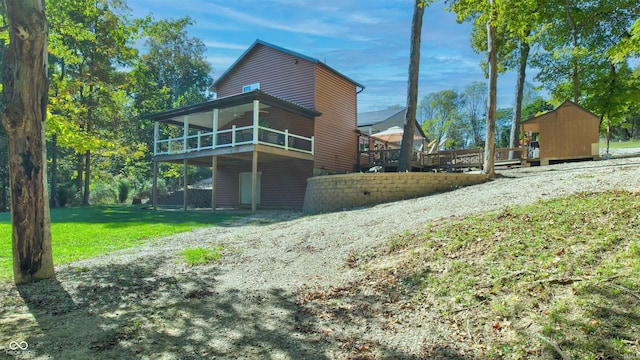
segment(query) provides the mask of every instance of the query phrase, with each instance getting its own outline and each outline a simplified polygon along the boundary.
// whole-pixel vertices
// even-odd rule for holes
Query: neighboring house
[[[393,108],[390,109],[359,113],[357,122],[360,133],[370,135],[389,130],[391,127],[397,127],[404,128],[404,120],[406,108]],[[416,126],[414,132],[415,135],[426,139],[425,133],[416,119]]]
[[[154,184],[157,179],[158,162],[170,162],[211,167],[213,179],[212,208],[249,206],[255,211],[258,205],[268,208],[302,208],[307,179],[315,175],[351,172],[357,157],[356,97],[365,87],[318,60],[262,41],[258,39],[231,67],[216,80],[211,90],[217,93],[217,98],[206,102],[156,114],[149,118],[155,121],[154,150]],[[185,210],[188,195],[185,191]]]
[[[599,133],[600,117],[580,106],[570,101],[566,101],[556,109],[522,122],[521,127],[527,139],[525,143],[523,165],[547,165],[551,163],[580,159],[597,159],[599,155]]]
[[[364,134],[373,134],[384,131],[394,126],[403,127],[406,108],[393,108],[389,109],[360,113],[358,115],[358,130]]]
[[[372,168],[380,169],[382,171],[397,171],[397,164],[404,128],[404,121],[406,108],[395,108],[362,113],[358,114],[359,147],[360,153],[356,166],[356,170],[363,171],[367,171]],[[416,171],[421,171],[424,167],[422,155],[420,152],[427,150],[427,138],[416,119],[414,131],[414,156],[412,160],[412,168]]]

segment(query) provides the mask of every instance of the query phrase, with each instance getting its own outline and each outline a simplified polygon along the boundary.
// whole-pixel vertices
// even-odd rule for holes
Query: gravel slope
[[[30,349],[20,353],[18,358],[41,359],[73,358],[120,359],[136,358],[153,359],[262,359],[317,359],[350,358],[347,351],[309,335],[312,321],[297,304],[296,291],[304,287],[337,287],[361,274],[345,265],[350,256],[362,254],[404,232],[422,232],[428,223],[527,203],[577,192],[616,189],[640,190],[640,157],[500,171],[501,177],[486,183],[436,195],[343,212],[310,216],[288,212],[260,212],[228,227],[202,229],[159,240],[141,247],[58,267],[58,280],[25,286],[18,290],[8,284],[0,285],[0,298],[5,306],[0,312],[0,352],[7,350],[10,341],[28,341]],[[219,263],[191,268],[178,260],[176,254],[181,248],[223,245],[226,254]],[[378,358],[414,358],[415,346],[391,339]],[[426,325],[419,329],[408,329],[405,338],[415,338],[439,329]]]

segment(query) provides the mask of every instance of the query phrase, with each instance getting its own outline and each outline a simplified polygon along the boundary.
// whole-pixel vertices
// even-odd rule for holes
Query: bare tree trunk
[[[412,22],[410,57],[410,62],[408,74],[407,109],[405,113],[404,128],[398,165],[398,172],[411,171],[411,164],[416,118],[418,91],[419,68],[420,58],[420,50],[422,23],[424,11],[424,6],[421,0],[415,0],[414,11]]]
[[[51,188],[50,203],[50,207],[55,208],[59,208],[60,206],[57,194],[57,135],[53,133],[51,140],[52,152],[51,157],[52,161],[51,166]]]
[[[496,29],[494,21],[496,20],[497,14],[493,0],[489,0],[491,8],[491,14],[490,19],[487,25],[488,37],[488,52],[489,74],[489,84],[488,105],[486,129],[485,149],[484,154],[484,161],[482,173],[490,175],[492,178],[495,174],[495,144],[496,116],[497,110],[496,106],[497,98],[497,62],[496,39]]]
[[[87,150],[85,154],[85,168],[84,187],[84,191],[82,204],[85,205],[89,205],[90,191],[90,185],[91,163],[91,154],[90,150]]]
[[[518,76],[517,80],[515,98],[513,116],[510,137],[510,148],[517,148],[519,145],[520,122],[522,114],[522,105],[524,88],[526,77],[526,69],[530,48],[528,40],[522,40],[520,43],[520,54],[518,68]],[[509,151],[509,159],[515,159],[515,151]],[[530,32],[526,31],[525,35],[528,36]]]
[[[77,174],[76,181],[76,193],[77,195],[82,194],[83,184],[83,164],[84,154],[82,154],[78,153],[76,159],[76,170]]]
[[[13,255],[14,265],[14,276],[16,284],[25,283],[40,279],[54,277],[54,272],[51,247],[50,217],[47,191],[45,143],[44,125],[48,100],[47,53],[47,30],[44,0],[5,0],[9,23],[10,44],[6,53],[4,75],[4,94],[6,107],[2,116],[2,121],[7,133],[8,141],[10,175]]]
[[[568,21],[572,31],[573,48],[575,51],[578,47],[578,30],[575,22],[571,14],[570,0],[566,0],[565,7]],[[577,61],[574,57],[572,60],[572,68],[573,91],[574,103],[578,104],[580,92],[579,87],[579,73]]]

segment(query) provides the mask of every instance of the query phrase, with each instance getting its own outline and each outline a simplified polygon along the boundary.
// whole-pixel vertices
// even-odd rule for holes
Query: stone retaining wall
[[[359,207],[425,196],[434,193],[448,191],[460,187],[481,183],[488,179],[488,175],[476,174],[408,172],[409,173],[363,173],[314,177],[308,179],[303,211],[310,213],[314,213],[338,211]]]

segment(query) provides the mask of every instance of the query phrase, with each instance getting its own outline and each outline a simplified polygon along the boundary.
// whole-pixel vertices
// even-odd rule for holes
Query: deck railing
[[[430,154],[414,150],[412,156],[412,165],[427,168],[441,168],[446,169],[474,167],[481,167],[484,160],[484,149],[464,149],[462,150],[448,150]],[[368,166],[392,166],[397,165],[400,153],[400,149],[379,149],[377,150],[365,150],[361,151],[361,165]],[[522,148],[497,148],[495,153],[496,165],[518,162],[521,158]],[[513,160],[509,159],[510,153],[513,153]]]
[[[164,139],[154,139],[154,155],[166,155],[183,154],[193,152],[233,147],[252,144],[260,144],[283,149],[289,151],[295,151],[314,155],[314,137],[306,137],[291,133],[287,130],[282,131],[274,129],[258,126],[257,129],[252,126],[235,127],[235,125],[229,129],[207,132],[200,132],[191,135],[176,137],[168,137]]]

